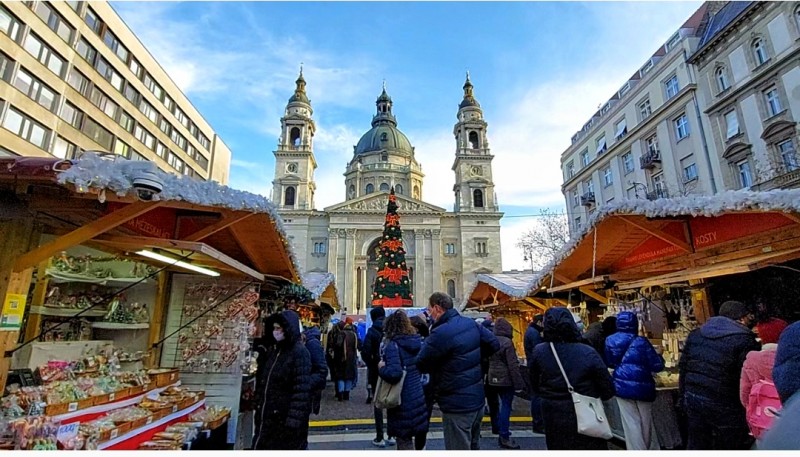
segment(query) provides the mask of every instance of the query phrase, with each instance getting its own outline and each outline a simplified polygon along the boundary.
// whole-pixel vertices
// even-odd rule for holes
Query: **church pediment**
[[[388,202],[388,192],[376,192],[371,194],[325,208],[324,211],[329,213],[336,212],[368,212],[385,213]],[[412,198],[401,195],[396,195],[398,207],[398,211],[401,215],[405,213],[444,213],[448,210]]]

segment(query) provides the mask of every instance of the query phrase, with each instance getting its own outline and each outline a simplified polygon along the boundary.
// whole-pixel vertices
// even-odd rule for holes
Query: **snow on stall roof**
[[[158,194],[153,196],[153,201],[182,201],[203,206],[222,207],[233,210],[251,211],[257,213],[267,214],[275,224],[276,229],[281,237],[288,240],[288,235],[275,205],[264,196],[231,188],[214,181],[201,181],[168,173],[159,169],[154,162],[129,160],[116,156],[112,161],[90,152],[86,152],[77,160],[72,160],[72,166],[58,175],[57,181],[61,184],[73,184],[79,193],[85,193],[92,189],[105,189],[119,196],[137,195],[133,185],[134,178],[141,177],[144,172],[152,173],[160,179],[163,184],[163,190]],[[302,277],[300,265],[290,242],[285,247],[297,273]]]
[[[541,281],[552,273],[557,265],[568,257],[602,220],[612,215],[638,215],[652,218],[685,216],[702,217],[714,217],[729,213],[753,211],[800,212],[800,189],[792,189],[757,192],[740,190],[736,191],[728,191],[712,196],[688,196],[684,197],[652,200],[636,199],[614,201],[599,207],[579,234],[570,239],[550,263],[541,270],[529,288],[529,293],[542,285]]]
[[[325,272],[308,272],[302,276],[302,285],[310,292],[315,300],[320,298],[330,284],[333,284],[335,290],[335,277],[333,273]]]
[[[534,282],[538,282],[539,278],[538,274],[525,273],[515,274],[502,273],[500,274],[478,274],[475,282],[470,289],[468,294],[466,294],[459,308],[462,310],[466,308],[469,298],[481,282],[482,282],[492,287],[514,299],[521,299],[526,297],[531,289]]]

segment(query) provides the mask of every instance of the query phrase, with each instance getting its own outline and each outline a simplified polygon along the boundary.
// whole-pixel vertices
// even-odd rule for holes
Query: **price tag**
[[[112,439],[112,440],[118,437],[119,431],[118,429],[113,429],[115,430],[112,430],[110,435],[110,439]]]
[[[76,422],[74,423],[68,424],[60,426],[57,432],[57,441],[65,443],[77,436],[79,429],[80,422]]]
[[[177,405],[173,405],[172,410],[173,413],[177,412],[178,408],[178,406]]]
[[[68,404],[68,412],[73,412],[77,411],[78,407],[78,403],[77,402],[73,402]]]
[[[115,399],[115,393],[110,393],[109,396],[109,401],[114,401]]]
[[[152,416],[148,416],[146,420],[146,425],[150,425],[152,423],[153,419],[153,417]]]

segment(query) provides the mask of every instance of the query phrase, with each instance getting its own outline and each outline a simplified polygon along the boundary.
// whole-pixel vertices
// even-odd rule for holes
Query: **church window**
[[[455,243],[446,243],[445,246],[445,255],[451,256],[456,254],[456,248]]]
[[[475,244],[475,250],[477,255],[481,257],[488,255],[487,245],[487,241],[477,241]]]
[[[455,282],[452,278],[447,281],[447,287],[448,295],[453,298],[455,298],[456,292]]]
[[[484,206],[483,192],[479,189],[475,189],[473,192],[473,207],[478,208],[483,208]]]
[[[382,192],[387,192],[391,189],[390,188],[389,184],[385,183],[381,183],[379,189]]]
[[[403,193],[403,188],[401,184],[396,184],[395,187],[395,193],[399,195],[402,195]]]
[[[478,149],[479,147],[479,143],[478,136],[477,132],[473,131],[472,131],[470,132],[469,133],[469,137],[470,148],[473,149]]]
[[[388,141],[388,136],[386,132],[382,132],[384,133],[381,133],[380,138],[381,141]]]
[[[313,250],[314,254],[325,254],[325,243],[323,242],[315,242],[314,244],[314,248]]]
[[[374,185],[370,183],[366,185],[365,192],[367,194],[373,193],[374,191]]]
[[[386,162],[388,162],[388,154],[386,153],[382,153],[381,156],[381,161]]]
[[[300,129],[297,127],[293,127],[290,132],[290,141],[291,145],[296,147],[301,145],[300,144]]]
[[[355,198],[355,186],[351,184],[349,187],[348,192],[348,198],[351,199]]]
[[[285,188],[284,201],[284,206],[294,206],[295,204],[295,188],[292,186]]]

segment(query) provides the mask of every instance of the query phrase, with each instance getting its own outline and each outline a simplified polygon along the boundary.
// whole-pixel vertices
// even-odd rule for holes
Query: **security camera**
[[[160,194],[163,189],[163,183],[157,174],[151,171],[142,171],[133,181],[133,186],[137,193],[139,199],[145,201],[151,201],[154,195]]]

